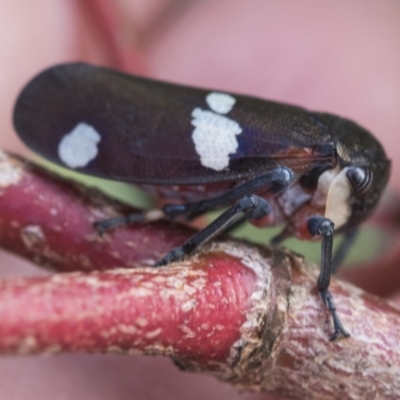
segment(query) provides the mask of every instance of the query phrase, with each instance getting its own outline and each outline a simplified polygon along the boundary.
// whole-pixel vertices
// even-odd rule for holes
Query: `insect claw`
[[[343,327],[340,328],[335,330],[335,331],[331,336],[329,340],[331,341],[335,341],[339,336],[340,335],[341,335],[346,338],[352,336],[346,331],[345,331]]]
[[[330,338],[330,341],[334,341],[341,335],[344,337],[350,337],[350,335],[344,328],[336,312],[336,309],[333,300],[332,295],[327,290],[323,290],[321,291],[320,291],[323,302],[325,306],[327,306],[332,318],[334,326],[334,332]]]
[[[113,228],[134,223],[141,223],[146,221],[146,216],[142,213],[135,213],[127,216],[117,217],[100,221],[97,221],[93,223],[94,228],[96,229],[101,237],[105,234],[105,232]]]
[[[186,254],[183,248],[184,247],[177,247],[171,251],[165,256],[160,260],[154,264],[154,267],[159,267],[164,266],[181,258]]]
[[[93,223],[93,227],[95,228],[98,233],[100,237],[103,237],[107,229],[108,228],[104,227],[103,221],[97,221]]]
[[[350,335],[344,328],[341,322],[334,311],[332,314],[335,330],[330,339],[330,341],[333,341],[337,339],[339,335],[341,335],[346,338],[349,337],[350,337]]]
[[[332,342],[336,340],[338,337],[340,333],[339,331],[335,331],[331,336],[329,340],[330,341]]]

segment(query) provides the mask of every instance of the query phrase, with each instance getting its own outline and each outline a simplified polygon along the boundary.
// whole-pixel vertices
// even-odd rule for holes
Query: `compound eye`
[[[357,167],[349,167],[346,173],[346,176],[352,188],[355,195],[361,195],[366,193],[370,186],[372,181],[372,173],[369,169],[365,168]]]

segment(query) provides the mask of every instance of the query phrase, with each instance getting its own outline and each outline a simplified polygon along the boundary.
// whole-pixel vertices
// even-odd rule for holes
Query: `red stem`
[[[170,250],[180,244],[194,233],[191,229],[176,225],[172,234],[170,224],[164,221],[143,225],[133,225],[113,231],[101,238],[93,227],[93,222],[135,211],[130,208],[106,198],[98,192],[73,183],[64,181],[33,165],[7,155],[0,156],[0,185],[2,189],[0,199],[0,239],[2,247],[12,252],[19,254],[35,263],[61,271],[90,271],[132,267],[138,264],[152,265]],[[5,184],[1,185],[2,179]]]
[[[182,367],[191,370],[203,370],[246,389],[261,390],[300,399],[362,399],[366,398],[395,399],[400,392],[400,331],[398,327],[400,311],[387,302],[333,278],[330,288],[339,314],[352,338],[329,342],[332,326],[328,311],[323,305],[316,289],[317,269],[297,257],[278,249],[268,250],[236,242],[217,242],[203,247],[192,257],[163,269],[143,268],[132,270],[129,266],[156,260],[191,234],[192,230],[165,222],[120,229],[100,240],[91,225],[94,220],[115,215],[127,209],[101,195],[57,178],[27,163],[5,155],[0,156],[0,244],[7,249],[62,271],[81,271],[76,273],[56,274],[47,278],[13,278],[0,282],[0,353],[11,354],[68,351],[120,351],[173,356]]]
[[[220,253],[212,257],[213,268],[207,268],[208,259],[204,258],[191,267],[183,266],[157,269],[115,270],[111,272],[63,274],[44,278],[22,278],[3,280],[0,284],[0,353],[19,354],[65,352],[120,352],[170,355],[176,358],[187,358],[200,363],[205,367],[208,363],[225,361],[234,342],[239,339],[241,326],[245,320],[249,305],[249,298],[255,286],[255,275],[241,264],[239,260]]]

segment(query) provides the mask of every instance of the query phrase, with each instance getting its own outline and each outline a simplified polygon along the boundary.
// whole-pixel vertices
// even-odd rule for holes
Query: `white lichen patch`
[[[123,354],[127,351],[125,351],[119,346],[113,345],[108,347],[107,346],[106,351],[107,353],[116,354]]]
[[[126,335],[134,335],[138,333],[138,328],[132,325],[128,325],[122,324],[117,326],[118,331]]]
[[[17,354],[22,355],[24,355],[29,354],[33,352],[38,348],[38,344],[37,339],[33,336],[27,336],[21,340],[19,344],[19,346],[17,350]]]
[[[152,288],[147,289],[142,287],[138,288],[134,287],[136,288],[131,289],[125,294],[119,294],[117,298],[120,299],[122,299],[126,297],[126,296],[131,297],[135,296],[136,297],[148,297],[150,298],[155,295],[152,289]]]
[[[212,92],[206,96],[206,101],[211,110],[217,113],[221,114],[225,114],[231,111],[233,107],[237,100],[232,96],[228,94],[224,93],[216,92]]]
[[[196,300],[192,299],[190,299],[182,304],[181,308],[183,312],[187,312],[193,309],[197,304]]]
[[[22,242],[23,242],[27,249],[31,250],[35,248],[39,245],[42,245],[45,241],[45,236],[43,231],[40,226],[36,225],[30,225],[21,229],[21,234],[20,232]]]
[[[75,168],[84,167],[98,155],[98,148],[97,146],[101,139],[99,133],[91,126],[82,122],[77,125],[71,132],[65,135],[61,140],[58,147],[58,153],[59,157],[65,165],[71,168]]]
[[[138,317],[137,319],[136,317],[135,324],[138,326],[142,328],[146,327],[148,324],[148,320],[142,317]]]
[[[103,284],[104,282],[100,280],[97,276],[91,276],[89,275],[84,277],[84,283],[85,285],[90,287],[95,288],[103,287]]]
[[[22,177],[22,169],[15,164],[11,162],[9,157],[4,152],[0,151],[0,188],[9,186],[14,185],[18,183]]]
[[[193,118],[191,122],[195,128],[192,134],[192,139],[195,145],[195,151],[199,154],[201,164],[216,171],[220,171],[229,166],[229,154],[234,154],[238,148],[238,142],[236,136],[240,134],[242,130],[238,123],[226,117],[207,110],[203,110],[199,108],[195,108],[192,113]]]
[[[194,333],[189,327],[185,325],[181,325],[179,328],[183,331],[187,339],[188,338],[192,338],[196,337],[195,331]]]
[[[162,329],[161,328],[157,328],[156,330],[146,333],[146,338],[151,339],[152,339],[160,335],[162,331]]]
[[[61,353],[63,349],[62,350],[62,346],[58,344],[53,344],[55,345],[51,345],[42,350],[41,355],[44,356],[48,356]]]

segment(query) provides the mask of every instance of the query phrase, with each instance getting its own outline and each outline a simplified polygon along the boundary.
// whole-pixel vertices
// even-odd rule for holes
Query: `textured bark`
[[[143,225],[134,225],[113,231],[101,238],[93,227],[95,221],[122,215],[135,211],[109,199],[97,191],[61,179],[32,164],[0,153],[0,241],[3,248],[26,258],[37,264],[60,271],[86,271],[133,267],[138,264],[145,265],[152,265],[170,250],[181,243],[195,232],[191,229],[175,225],[173,235],[170,234],[171,224],[164,221]]]
[[[400,311],[387,302],[337,280],[332,280],[331,289],[340,316],[351,338],[328,342],[332,331],[331,320],[319,297],[315,284],[318,272],[316,267],[305,263],[303,259],[278,248],[264,249],[235,241],[217,242],[204,247],[192,257],[168,267],[157,269],[144,266],[180,243],[193,232],[189,229],[165,222],[119,229],[99,239],[92,226],[93,221],[128,211],[97,193],[59,179],[22,161],[3,155],[0,164],[0,243],[4,248],[60,271],[79,271],[72,273],[59,273],[43,278],[10,278],[0,282],[0,352],[7,355],[85,351],[160,354],[173,357],[183,369],[195,371],[205,371],[246,390],[263,390],[282,396],[301,399],[398,399],[400,391],[400,332],[398,325]]]
[[[140,268],[133,270],[121,269],[105,272],[58,274],[43,278],[18,278],[2,280],[0,287],[0,352],[7,354],[23,354],[85,351],[90,352],[144,353],[186,357],[199,362],[204,366],[216,361],[223,362],[228,358],[231,345],[239,339],[240,326],[244,323],[249,306],[249,299],[254,290],[256,275],[242,265],[242,260],[215,249],[212,255],[202,257],[190,265],[179,264],[169,268]]]

